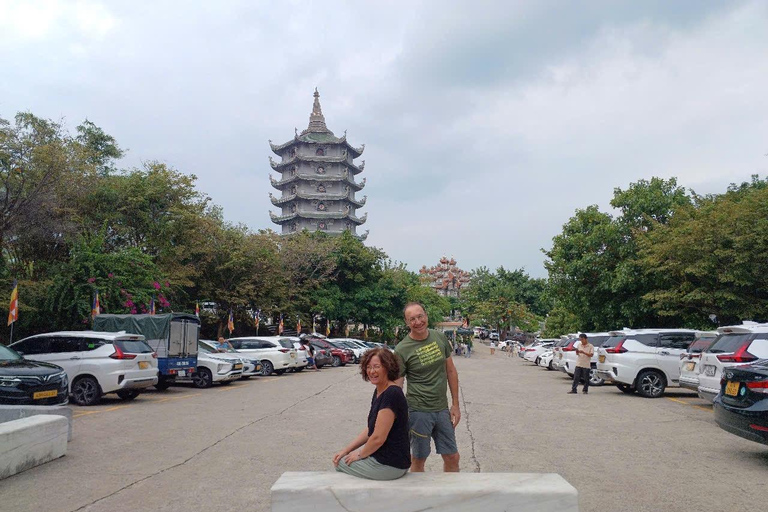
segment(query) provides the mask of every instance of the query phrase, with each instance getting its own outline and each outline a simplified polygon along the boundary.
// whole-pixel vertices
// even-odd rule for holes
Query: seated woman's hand
[[[349,465],[353,462],[361,459],[359,450],[356,450],[351,453],[345,457],[345,461],[347,465]]]
[[[339,460],[340,462],[341,458],[348,454],[348,452],[341,450],[335,454],[333,458],[333,462],[334,466],[338,466]]]

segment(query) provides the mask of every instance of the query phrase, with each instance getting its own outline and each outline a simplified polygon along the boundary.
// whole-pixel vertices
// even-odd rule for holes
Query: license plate
[[[296,354],[295,353],[291,353],[291,357],[294,358],[296,357]]]
[[[558,359],[562,359],[562,354],[558,354]]]
[[[238,370],[242,369],[242,364],[239,363],[234,365],[234,370]]]
[[[604,363],[606,358],[606,356],[604,355],[600,355],[598,359],[600,363]]]
[[[255,366],[255,370],[256,372],[260,372],[262,370],[262,366],[259,364]]]
[[[184,370],[178,370],[177,374],[181,377],[185,377],[186,375],[186,371]]]
[[[704,372],[706,376],[715,376],[716,372],[716,367],[712,365],[705,365],[704,368]]]
[[[33,393],[33,400],[42,399],[56,397],[58,394],[58,390],[50,390],[48,391],[41,391]]]
[[[687,362],[685,365],[685,371],[689,371],[690,372],[694,370],[696,362]]]
[[[725,394],[731,396],[737,396],[739,391],[740,383],[738,382],[732,382],[730,381],[726,383]]]
[[[150,367],[149,362],[141,361],[139,363],[139,369],[146,369]]]

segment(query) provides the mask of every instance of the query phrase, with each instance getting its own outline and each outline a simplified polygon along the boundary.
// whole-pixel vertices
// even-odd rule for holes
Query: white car
[[[551,364],[551,369],[556,370],[565,371],[564,368],[565,362],[564,355],[561,349],[569,343],[569,338],[566,336],[561,336],[560,340],[556,341],[553,347],[553,358]]]
[[[142,390],[158,383],[158,368],[157,355],[145,341],[143,336],[133,334],[91,331],[62,331],[32,336],[16,342],[9,346],[27,359],[52,363],[61,367],[66,371],[70,384],[70,394],[77,405],[96,405],[104,394],[115,393],[123,400],[131,400],[137,397]]]
[[[262,367],[260,361],[254,357],[246,354],[241,354],[231,346],[228,342],[224,344],[210,340],[200,340],[215,348],[220,352],[236,355],[241,359],[243,366],[241,379],[249,379],[250,377],[262,375]]]
[[[552,347],[554,343],[553,340],[541,340],[528,347],[525,348],[525,353],[523,357],[526,360],[533,363],[538,364],[538,357]]]
[[[718,336],[712,345],[703,352],[700,360],[698,393],[700,397],[711,402],[720,391],[720,383],[725,369],[752,363],[760,359],[768,359],[768,324],[758,324],[749,322],[742,325],[724,327],[718,328]]]
[[[699,363],[703,351],[712,345],[718,333],[714,331],[701,331],[696,333],[694,341],[680,357],[680,372],[679,383],[680,387],[696,391],[698,391],[699,383]]]
[[[540,366],[549,370],[552,370],[552,363],[554,356],[554,351],[551,349],[546,351],[541,355],[539,357],[539,366]]]
[[[597,376],[606,380],[615,383],[622,392],[629,393],[636,392],[645,398],[656,398],[662,396],[666,387],[678,385],[680,368],[679,364],[680,356],[694,340],[696,331],[688,329],[654,329],[628,330],[612,331],[611,336],[598,350]]]
[[[177,381],[190,381],[198,388],[209,388],[215,383],[219,383],[223,385],[231,384],[232,381],[240,379],[242,375],[244,365],[242,359],[239,355],[226,352],[221,352],[218,346],[200,339],[198,343],[197,365],[195,371],[191,376],[177,377]]]
[[[330,342],[338,342],[344,347],[349,349],[353,352],[355,359],[355,363],[359,363],[361,357],[369,348],[357,343],[357,340],[346,338],[333,338],[327,340]]]
[[[260,360],[262,367],[262,375],[268,376],[274,373],[278,375],[282,375],[288,370],[296,367],[297,352],[292,342],[286,338],[276,337],[240,337],[238,338],[230,338],[229,341],[235,350],[250,357],[251,356]]]

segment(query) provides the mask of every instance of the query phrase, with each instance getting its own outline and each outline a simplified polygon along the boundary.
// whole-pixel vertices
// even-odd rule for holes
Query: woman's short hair
[[[386,369],[388,380],[394,381],[400,377],[400,365],[398,357],[391,350],[384,348],[373,348],[364,353],[360,360],[360,371],[364,382],[369,380],[366,369],[373,357],[377,355],[383,368]]]

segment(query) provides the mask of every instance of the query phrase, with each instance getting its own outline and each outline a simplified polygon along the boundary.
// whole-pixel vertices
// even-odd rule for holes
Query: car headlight
[[[22,382],[21,381],[21,380],[17,378],[13,377],[0,377],[0,387],[15,387]]]

